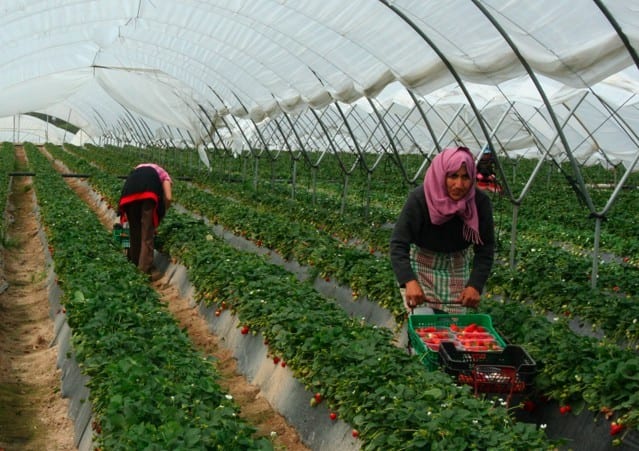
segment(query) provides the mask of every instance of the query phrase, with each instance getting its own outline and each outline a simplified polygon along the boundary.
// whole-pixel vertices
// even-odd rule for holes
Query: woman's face
[[[473,181],[471,180],[465,165],[464,163],[456,172],[448,174],[446,178],[446,184],[447,192],[450,198],[457,201],[466,196],[472,185]]]

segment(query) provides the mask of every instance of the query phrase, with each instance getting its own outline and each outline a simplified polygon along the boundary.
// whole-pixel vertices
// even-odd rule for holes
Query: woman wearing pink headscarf
[[[391,263],[397,280],[403,293],[405,306],[410,310],[419,306],[431,307],[435,312],[454,313],[466,313],[468,308],[476,308],[494,261],[494,223],[490,198],[480,190],[475,189],[475,164],[471,152],[465,147],[446,148],[433,159],[426,173],[423,186],[419,186],[410,193],[396,223],[391,237],[390,250]]]

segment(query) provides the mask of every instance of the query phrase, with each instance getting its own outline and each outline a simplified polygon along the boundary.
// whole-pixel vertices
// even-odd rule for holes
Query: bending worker
[[[138,164],[128,176],[123,187],[119,203],[120,223],[129,223],[130,245],[127,254],[128,259],[144,273],[150,274],[153,268],[154,248],[154,238],[156,230],[172,202],[172,180],[167,171],[158,165],[151,163]]]

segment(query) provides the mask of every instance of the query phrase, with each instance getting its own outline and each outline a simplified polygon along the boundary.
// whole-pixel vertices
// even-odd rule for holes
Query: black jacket
[[[394,227],[391,237],[390,246],[390,257],[393,270],[400,286],[404,286],[406,282],[417,279],[412,269],[410,261],[410,246],[415,245],[422,248],[441,253],[450,253],[462,251],[473,244],[463,238],[463,221],[458,215],[442,225],[431,224],[424,192],[424,187],[421,185],[411,191]],[[475,288],[481,293],[490,274],[494,260],[495,239],[492,206],[490,198],[480,190],[476,190],[475,198],[478,214],[480,236],[483,244],[473,246],[474,254],[470,277],[466,284]]]

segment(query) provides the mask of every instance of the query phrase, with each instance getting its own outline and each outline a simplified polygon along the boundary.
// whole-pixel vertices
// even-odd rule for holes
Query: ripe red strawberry
[[[330,419],[334,421],[335,420],[337,419],[337,414],[335,412],[331,412],[329,415]]]
[[[561,414],[563,415],[569,413],[571,410],[571,406],[569,405],[563,405],[559,407],[560,413]]]
[[[354,438],[358,438],[359,436],[359,431],[355,429],[352,430],[352,435]]]
[[[278,364],[280,362],[280,358],[276,356],[272,358],[274,359],[273,360],[274,364]]]
[[[286,367],[286,362],[284,361],[281,362],[281,367]]]
[[[244,325],[241,330],[241,333],[244,335],[248,334],[249,330],[249,326],[248,325]]]
[[[523,409],[528,412],[531,412],[535,410],[536,406],[536,404],[531,400],[526,400],[523,404]]]
[[[319,403],[322,401],[322,397],[321,393],[317,392],[319,393],[315,393],[314,398],[318,404]]]
[[[472,323],[468,325],[464,328],[465,333],[466,332],[474,332],[478,330],[477,327],[478,326],[474,323]]]
[[[623,425],[615,422],[612,422],[610,426],[610,435],[616,435],[622,431],[623,429]]]

